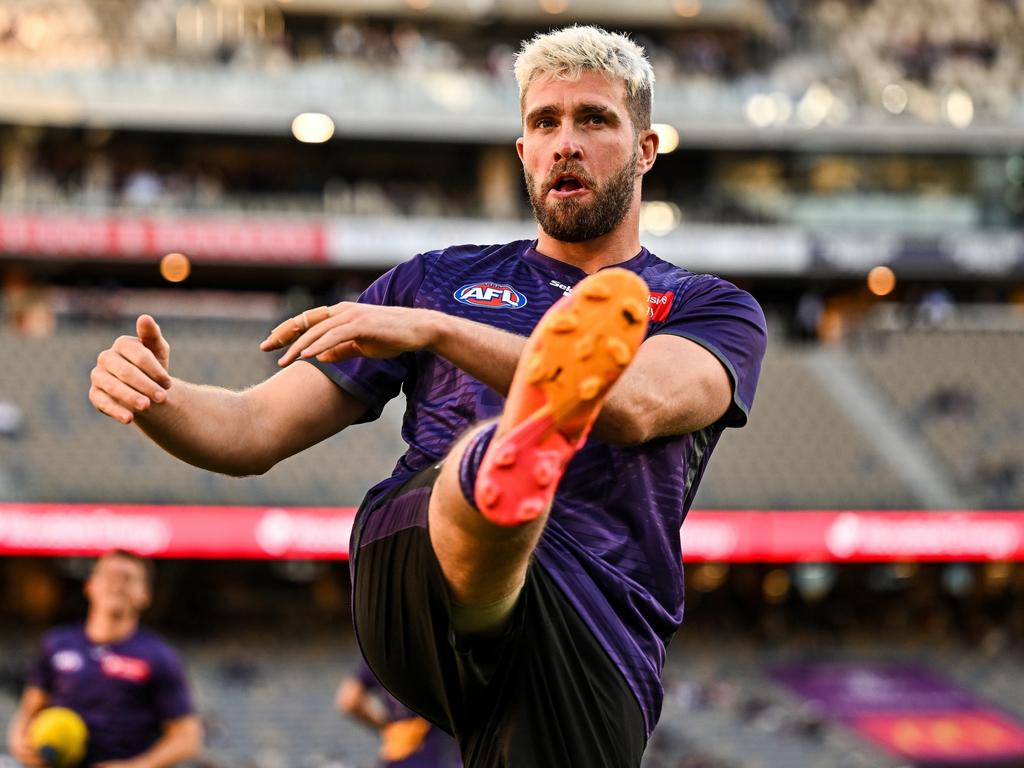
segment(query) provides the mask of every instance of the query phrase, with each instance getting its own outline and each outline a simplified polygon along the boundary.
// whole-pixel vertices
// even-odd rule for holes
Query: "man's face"
[[[150,597],[146,571],[143,564],[131,559],[110,554],[98,561],[85,585],[85,593],[92,608],[103,612],[121,615],[131,613],[138,614],[148,605]]]
[[[529,85],[524,102],[524,135],[517,142],[531,204],[542,229],[553,238],[565,242],[583,242],[609,233],[622,222],[634,201],[638,171],[638,144],[625,102],[626,94],[625,84],[595,72],[585,72],[578,81],[559,80],[545,74]]]

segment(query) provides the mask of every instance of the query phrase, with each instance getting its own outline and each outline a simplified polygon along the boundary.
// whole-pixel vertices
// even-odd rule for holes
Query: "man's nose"
[[[570,125],[566,125],[561,129],[555,149],[555,161],[563,161],[571,159],[578,160],[582,158],[582,148],[575,134],[574,127]]]

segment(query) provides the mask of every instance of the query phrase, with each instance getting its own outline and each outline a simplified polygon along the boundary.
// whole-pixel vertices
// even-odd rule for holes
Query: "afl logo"
[[[491,282],[479,282],[462,286],[454,294],[454,298],[461,303],[468,305],[500,309],[518,309],[526,305],[527,301],[525,296],[510,286]]]

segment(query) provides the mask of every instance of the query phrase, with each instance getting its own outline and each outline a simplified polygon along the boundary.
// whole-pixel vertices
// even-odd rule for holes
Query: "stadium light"
[[[658,154],[665,154],[670,153],[677,149],[679,144],[679,131],[673,126],[666,123],[654,123],[651,127],[657,133],[659,140]]]
[[[702,0],[673,0],[672,7],[676,14],[684,18],[692,18],[698,16],[702,9]]]
[[[894,290],[896,283],[896,279],[894,271],[889,266],[876,266],[868,272],[867,281],[867,286],[870,292],[876,296],[882,297],[888,295]]]
[[[972,98],[968,93],[958,88],[954,88],[946,97],[943,104],[943,113],[948,122],[955,127],[961,129],[966,128],[973,122],[974,114],[974,107]]]
[[[901,114],[906,108],[909,101],[909,97],[906,90],[902,85],[895,83],[890,83],[883,88],[882,93],[882,104],[887,111],[893,114]]]
[[[292,120],[292,133],[297,140],[304,143],[323,143],[327,141],[333,136],[335,129],[334,121],[327,115],[320,113],[301,113]]]
[[[162,278],[169,282],[174,283],[183,282],[189,275],[191,271],[191,264],[189,259],[185,254],[177,252],[172,252],[167,254],[160,260],[159,269]]]
[[[745,114],[749,122],[760,128],[767,127],[776,121],[778,115],[777,110],[777,105],[772,96],[765,94],[755,94],[748,99],[745,105]]]
[[[539,6],[546,12],[554,15],[563,13],[569,8],[569,0],[538,0]]]
[[[779,604],[785,601],[790,591],[791,581],[788,572],[781,568],[777,568],[770,571],[765,575],[762,586],[764,599],[771,604]]]
[[[661,201],[641,202],[640,221],[641,230],[654,236],[664,236],[673,231],[680,223],[682,216],[681,210],[675,203]]]
[[[816,127],[825,120],[832,106],[834,99],[832,92],[826,84],[818,82],[809,86],[797,106],[797,116],[801,123],[810,128]]]

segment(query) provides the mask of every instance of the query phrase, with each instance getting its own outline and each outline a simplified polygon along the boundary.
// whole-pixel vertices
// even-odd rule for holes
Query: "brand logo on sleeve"
[[[461,303],[472,306],[485,307],[499,309],[518,309],[526,305],[527,300],[524,295],[509,285],[490,282],[478,282],[465,285],[455,291],[454,298]]]
[[[107,653],[102,658],[100,663],[102,671],[109,677],[126,680],[131,682],[140,683],[145,682],[150,676],[150,666],[145,660],[119,655],[112,653]]]
[[[668,291],[666,292],[651,292],[648,299],[649,303],[648,312],[650,322],[661,322],[667,319],[674,299],[674,292]]]

